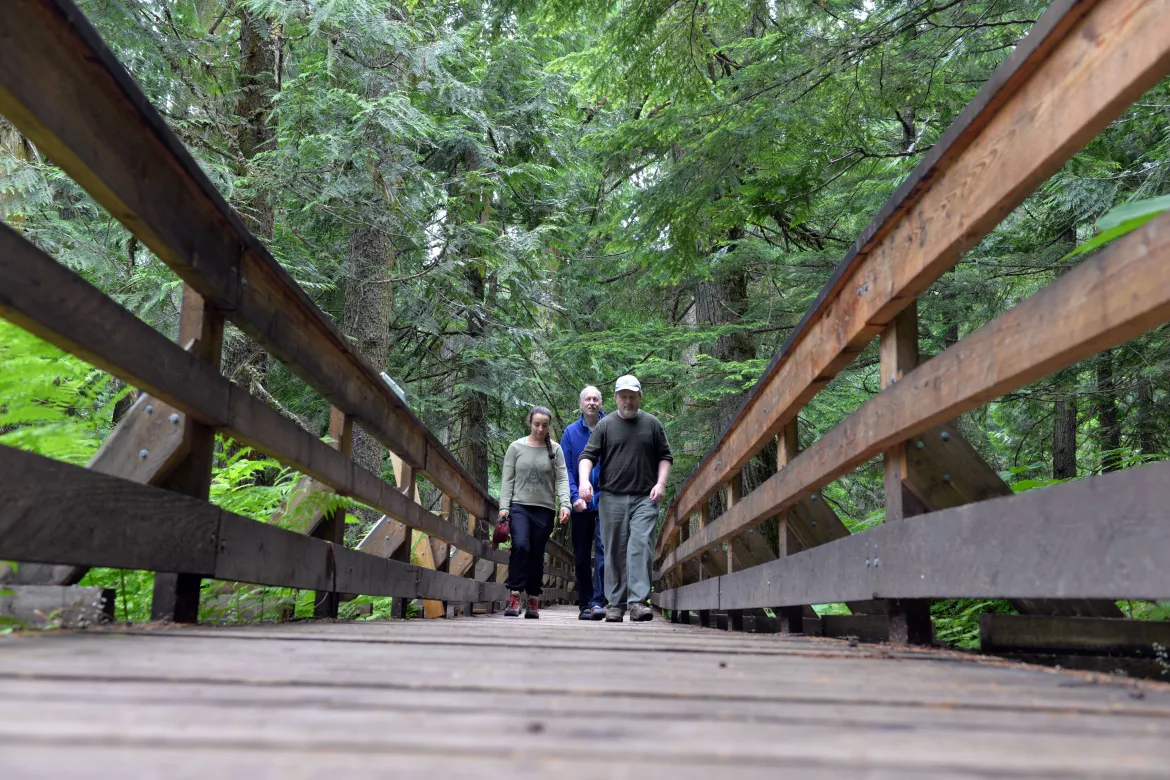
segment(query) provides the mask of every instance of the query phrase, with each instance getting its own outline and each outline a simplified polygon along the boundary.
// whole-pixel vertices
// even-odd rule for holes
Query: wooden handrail
[[[1163,520],[1170,495],[1170,463],[1161,463],[1004,498],[1000,498],[897,521],[753,568],[652,594],[654,603],[668,610],[724,610],[842,602],[879,598],[1001,598],[1008,595],[1042,599],[1093,598],[1109,593],[1113,598],[1156,600],[1170,598],[1170,527]]]
[[[1022,386],[1135,337],[1170,318],[1170,214],[1151,221],[931,359],[872,398],[740,502],[667,555],[656,575],[657,579],[689,559],[772,516],[897,443]]]
[[[366,554],[227,512],[207,502],[158,488],[148,487],[0,445],[0,472],[6,476],[0,484],[0,558],[18,560],[182,572],[225,580],[320,591],[466,602],[497,601],[508,596],[504,584],[482,582]],[[43,490],[46,484],[55,485],[52,491]]]
[[[690,476],[671,505],[670,518],[660,538],[659,555],[671,541],[678,519],[688,518],[798,414],[799,410],[911,301],[954,264],[1045,179],[1170,69],[1170,18],[1159,4],[1136,0],[1066,1],[1054,3],[864,232],[791,337],[755,386],[721,439]]]
[[[350,345],[349,341],[247,229],[71,0],[6,0],[0,19],[0,112],[182,278],[234,323],[394,453],[427,476],[428,480],[477,517],[494,517],[496,503],[381,379],[377,371]]]

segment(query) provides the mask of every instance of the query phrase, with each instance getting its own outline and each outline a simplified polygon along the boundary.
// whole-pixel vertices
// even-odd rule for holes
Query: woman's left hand
[[[562,525],[568,521],[570,514],[570,510],[567,508],[561,508],[559,512],[559,521]]]

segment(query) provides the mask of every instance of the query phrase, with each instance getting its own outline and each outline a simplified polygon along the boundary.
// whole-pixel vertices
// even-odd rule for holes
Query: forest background
[[[369,360],[404,388],[407,402],[481,483],[496,491],[506,443],[525,433],[524,415],[536,403],[552,408],[556,436],[575,418],[578,390],[595,383],[612,409],[611,383],[624,372],[642,378],[646,408],[665,422],[675,454],[671,493],[714,442],[861,230],[1040,15],[1046,4],[1024,0],[586,0],[477,2],[446,0],[82,0],[79,5],[245,222]],[[1163,82],[1122,115],[930,289],[919,303],[921,351],[935,354],[1046,284],[1081,258],[1067,255],[1094,235],[1096,220],[1118,205],[1170,192],[1170,84]],[[1017,491],[1165,457],[1170,443],[1167,330],[1163,328],[963,416],[959,426]],[[165,334],[176,335],[181,285],[169,270],[0,118],[0,218]],[[133,401],[131,389],[6,323],[0,323],[0,442],[83,464]],[[229,327],[224,373],[318,436],[327,433],[329,405],[256,345]],[[265,521],[278,509],[298,477],[250,451],[221,445],[212,500]],[[879,389],[875,342],[800,414],[800,438],[806,447]],[[827,487],[824,495],[853,531],[883,520],[882,472],[877,460]],[[150,593],[147,573],[94,571],[89,581],[121,586],[120,617],[144,616]],[[935,617],[957,621],[953,638],[971,640],[972,616],[1007,602],[948,602]],[[393,481],[389,458],[377,442],[357,431],[355,459]],[[748,491],[774,471],[775,450],[762,452],[744,473]],[[348,538],[359,539],[377,514],[355,506]],[[1166,617],[1165,606],[1126,605],[1137,616]],[[437,507],[438,494],[423,487],[423,501]]]

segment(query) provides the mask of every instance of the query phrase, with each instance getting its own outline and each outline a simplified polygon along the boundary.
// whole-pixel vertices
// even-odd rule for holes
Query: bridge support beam
[[[914,301],[901,311],[882,333],[880,347],[880,372],[882,388],[895,384],[919,364],[917,301]],[[903,442],[886,451],[883,456],[886,513],[885,522],[898,522],[907,517],[923,513],[926,509],[909,488],[911,463],[907,456],[907,443]],[[886,602],[890,619],[890,641],[897,645],[930,645],[933,641],[929,599],[891,599]]]
[[[184,285],[178,341],[199,359],[220,370],[224,323],[223,313],[211,307],[191,287]],[[163,488],[204,500],[209,499],[215,429],[191,418],[186,431],[187,455],[161,484]],[[151,613],[151,619],[155,621],[165,620],[180,623],[194,623],[198,621],[201,581],[200,575],[180,572],[170,573],[158,572],[155,576]]]

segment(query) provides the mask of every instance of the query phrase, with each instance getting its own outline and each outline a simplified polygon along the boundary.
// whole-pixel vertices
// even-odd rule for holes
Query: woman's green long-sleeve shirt
[[[501,492],[499,504],[501,510],[509,509],[512,503],[545,507],[553,510],[570,507],[568,475],[563,453],[559,444],[552,441],[554,458],[550,460],[547,448],[543,445],[533,446],[527,443],[527,436],[512,442],[509,446],[504,459]]]

